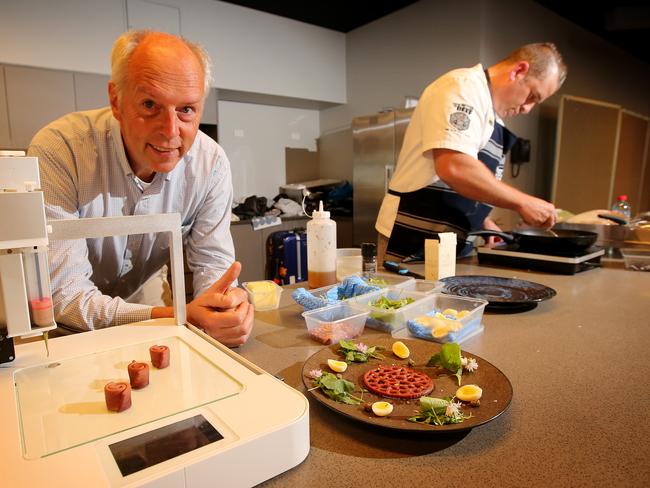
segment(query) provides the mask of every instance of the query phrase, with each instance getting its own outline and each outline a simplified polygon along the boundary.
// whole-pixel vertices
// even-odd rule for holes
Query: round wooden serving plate
[[[409,359],[399,359],[391,351],[392,344],[396,341],[387,338],[375,340],[367,346],[382,346],[384,359],[371,359],[366,363],[350,363],[341,377],[356,384],[353,396],[362,397],[364,402],[389,401],[394,407],[392,414],[386,417],[379,417],[365,410],[363,405],[349,405],[333,401],[319,389],[310,390],[314,399],[338,413],[361,422],[390,429],[418,432],[455,432],[467,430],[484,424],[496,418],[507,409],[512,399],[513,392],[511,383],[500,370],[487,361],[474,354],[461,351],[461,355],[470,358],[475,358],[479,366],[477,370],[471,373],[464,371],[461,384],[475,384],[482,388],[483,395],[477,408],[463,402],[461,409],[465,415],[472,415],[462,423],[439,426],[411,422],[407,420],[419,410],[419,399],[403,400],[381,397],[368,391],[362,392],[364,373],[381,365],[402,365],[424,372],[434,380],[434,390],[427,396],[434,397],[453,397],[458,387],[457,378],[445,369],[425,366],[429,358],[440,350],[440,344],[414,340],[403,340],[410,350],[410,358],[415,364],[409,364]],[[303,367],[302,374],[303,385],[309,390],[314,387],[313,380],[308,376],[310,371],[317,369],[336,374],[327,367],[327,359],[343,360],[343,355],[338,353],[339,345],[335,344],[324,348],[307,359]]]

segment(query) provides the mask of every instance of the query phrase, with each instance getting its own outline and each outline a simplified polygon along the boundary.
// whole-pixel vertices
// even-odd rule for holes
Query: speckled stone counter
[[[554,288],[558,295],[530,311],[513,314],[484,314],[485,332],[462,344],[462,348],[491,362],[505,373],[513,385],[514,395],[510,408],[495,420],[461,435],[411,435],[381,430],[348,419],[310,400],[311,453],[301,465],[261,485],[267,487],[386,487],[581,486],[650,486],[650,308],[650,273],[629,271],[614,263],[571,276],[557,275],[479,266],[471,263],[457,265],[457,275],[480,274],[526,279]],[[308,395],[300,378],[303,361],[324,346],[309,340],[299,306],[294,304],[286,290],[279,310],[257,313],[253,338],[237,352],[272,373],[282,375],[287,383]],[[367,344],[386,335],[368,328],[361,339]]]

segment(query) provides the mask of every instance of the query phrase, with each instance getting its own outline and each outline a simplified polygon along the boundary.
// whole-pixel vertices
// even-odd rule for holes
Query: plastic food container
[[[431,299],[427,302],[430,308],[425,314],[413,317],[406,323],[410,335],[418,338],[442,343],[451,342],[459,343],[483,330],[481,322],[485,308],[488,303],[486,300],[456,296],[439,293],[434,293],[427,296]]]
[[[650,249],[622,248],[621,253],[624,259],[625,267],[627,269],[642,271],[650,271]]]
[[[382,288],[390,287],[394,287],[399,288],[406,287],[416,280],[410,276],[403,276],[393,273],[389,273],[377,272],[369,280],[367,276],[362,276],[369,283]]]
[[[354,305],[370,312],[366,324],[370,328],[388,332],[396,331],[405,327],[408,320],[416,316],[424,314],[432,308],[430,301],[426,299],[431,295],[419,292],[411,291],[396,287],[389,287],[380,290],[347,300]],[[406,298],[411,298],[415,301],[407,305],[397,308],[391,309],[372,305],[383,297],[392,300],[398,300]]]
[[[361,273],[362,267],[362,263],[361,248],[340,248],[336,250],[336,278],[338,282],[343,281],[344,278],[348,276]]]
[[[360,309],[351,305],[349,301],[341,302],[325,307],[301,313],[305,320],[309,335],[313,339],[323,344],[328,345],[337,343],[343,339],[351,339],[357,337],[362,334],[369,312]]]
[[[403,289],[411,291],[415,291],[428,294],[430,293],[439,292],[444,286],[443,282],[438,281],[426,280],[415,279],[404,283],[402,287]]]
[[[250,301],[254,306],[256,311],[264,311],[276,309],[278,308],[281,295],[283,289],[273,281],[269,280],[246,282],[242,284],[243,288],[247,291]]]

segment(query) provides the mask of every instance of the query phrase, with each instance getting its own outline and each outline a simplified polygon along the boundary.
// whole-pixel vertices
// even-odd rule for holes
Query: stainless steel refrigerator
[[[355,117],[352,122],[353,148],[353,206],[353,239],[354,243],[357,247],[363,242],[376,242],[376,232],[374,227],[378,212],[396,163],[413,108],[388,110],[372,115]]]

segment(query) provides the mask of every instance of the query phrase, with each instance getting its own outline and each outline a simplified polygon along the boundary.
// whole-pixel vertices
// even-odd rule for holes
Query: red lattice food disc
[[[402,366],[383,366],[383,365],[368,371],[363,375],[363,381],[366,388],[370,391],[381,396],[402,399],[413,399],[426,395],[432,391],[434,387],[433,381],[427,374]]]

